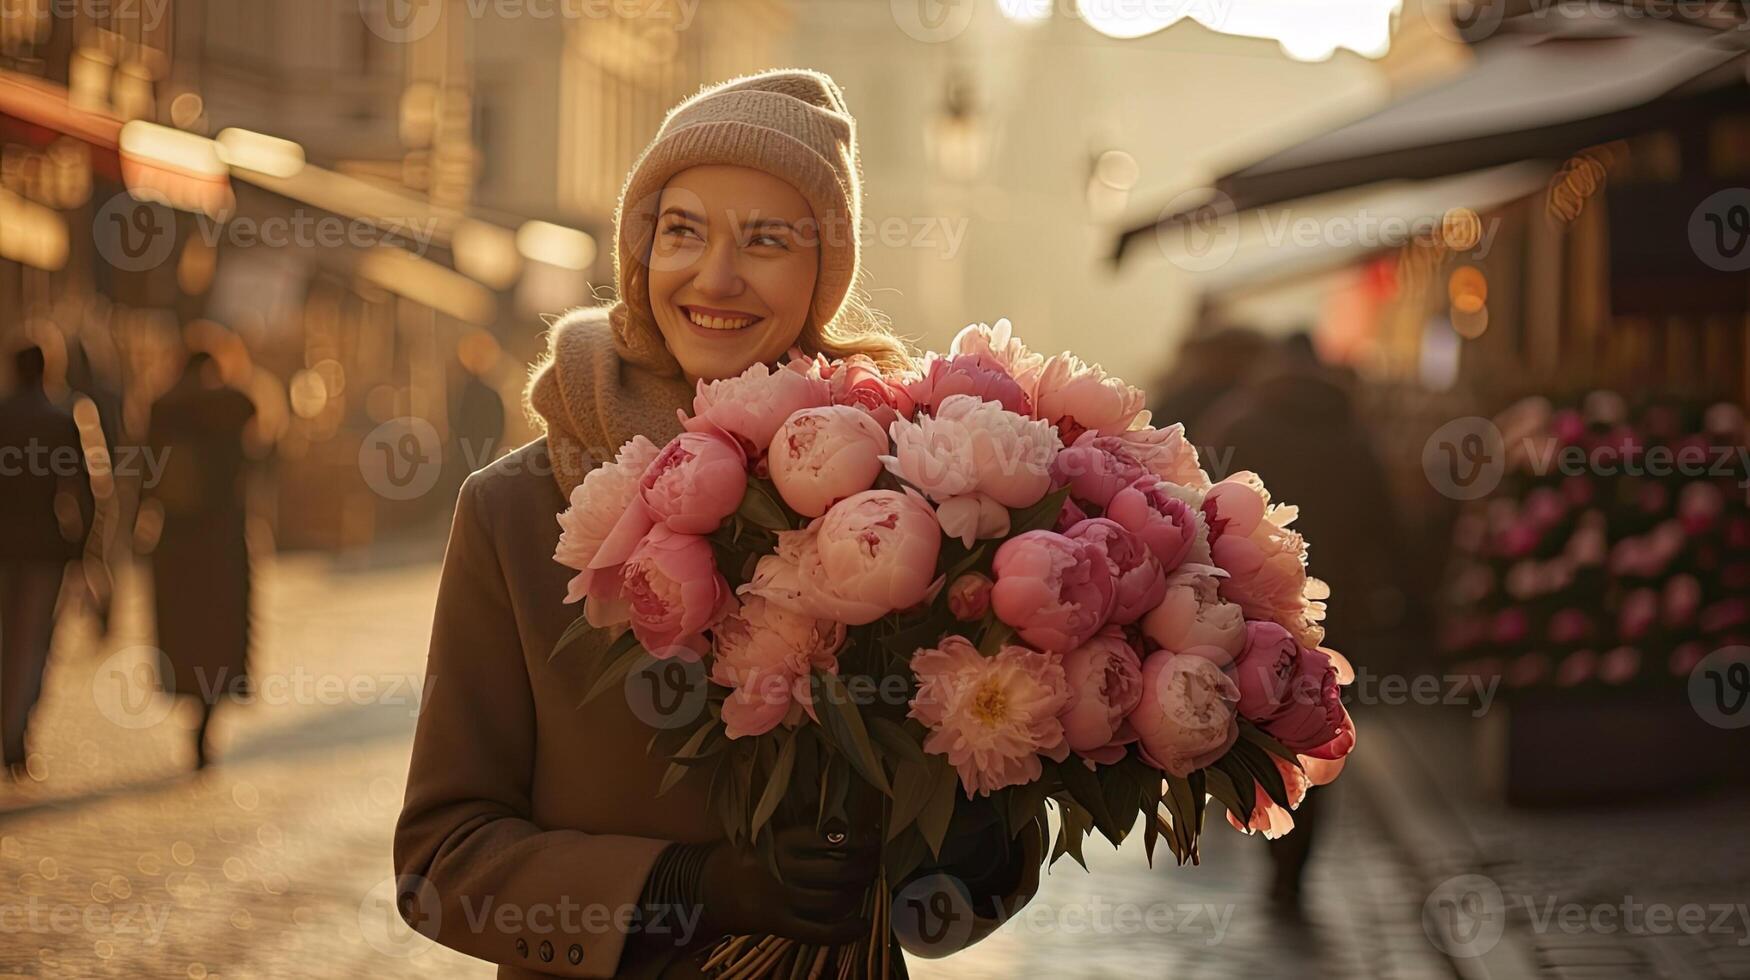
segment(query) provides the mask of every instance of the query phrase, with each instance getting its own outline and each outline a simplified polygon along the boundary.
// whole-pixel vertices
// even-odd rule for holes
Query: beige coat
[[[622,698],[604,696],[579,709],[584,692],[576,658],[548,659],[555,643],[580,609],[562,602],[571,571],[551,560],[559,531],[555,516],[566,504],[551,452],[542,438],[470,476],[461,489],[444,563],[404,807],[394,837],[394,862],[402,884],[401,912],[415,928],[444,945],[500,965],[499,977],[630,977],[692,975],[697,971],[672,941],[628,937],[613,923],[635,905],[656,855],[668,842],[718,839],[722,827],[706,809],[704,780],[685,779],[659,799],[657,789],[668,763],[646,753],[652,731]],[[560,324],[553,344],[564,359],[549,374],[593,362],[602,382],[571,393],[573,403],[611,407],[622,392],[602,390],[616,375],[598,359],[612,345],[600,318],[572,319]],[[1037,846],[1028,847],[1030,859],[1010,908],[1018,908],[1037,889]],[[625,429],[613,411],[570,428],[618,438]],[[981,918],[971,933],[975,942],[999,923]],[[716,937],[695,937],[695,951]],[[659,442],[671,432],[650,432]]]

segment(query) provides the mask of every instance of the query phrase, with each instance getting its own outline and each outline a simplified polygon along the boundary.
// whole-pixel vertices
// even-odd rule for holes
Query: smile
[[[760,321],[764,318],[736,311],[722,310],[700,307],[682,306],[680,308],[692,323],[703,328],[713,330],[732,331],[746,328]]]

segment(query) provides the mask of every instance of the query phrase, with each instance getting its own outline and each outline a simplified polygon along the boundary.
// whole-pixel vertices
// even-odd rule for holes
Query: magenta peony
[[[1137,738],[1126,721],[1142,696],[1140,656],[1117,629],[1108,627],[1081,646],[1063,655],[1062,664],[1071,693],[1070,701],[1061,717],[1070,749],[1093,763],[1112,764],[1124,758],[1124,746]]]
[[[799,514],[808,517],[820,517],[834,502],[871,487],[882,469],[881,456],[888,450],[886,433],[868,413],[857,408],[839,405],[798,410],[790,416],[773,438],[767,458],[771,479],[786,503]]]
[[[1167,583],[1158,558],[1138,537],[1116,522],[1103,518],[1093,518],[1082,521],[1063,533],[1069,539],[1097,545],[1107,560],[1115,583],[1115,597],[1110,622],[1119,625],[1129,625],[1157,606],[1165,596]]]
[[[1297,654],[1294,672],[1289,678],[1287,695],[1271,715],[1260,722],[1260,727],[1291,751],[1304,752],[1320,749],[1338,737],[1347,714],[1341,702],[1336,667],[1329,655],[1319,650],[1302,648]]]
[[[1151,474],[1137,457],[1131,453],[1129,444],[1116,436],[1107,436],[1091,431],[1084,433],[1071,445],[1059,452],[1053,460],[1051,470],[1054,482],[1060,486],[1069,485],[1071,498],[1105,509],[1118,491]]]
[[[797,615],[758,596],[750,596],[713,629],[712,682],[733,689],[721,708],[728,738],[762,734],[780,724],[795,725],[804,712],[813,715],[809,678],[814,669],[837,673],[836,653],[845,640],[846,628],[843,624]]]
[[[633,551],[620,570],[620,587],[628,605],[632,631],[646,650],[657,659],[675,657],[696,661],[709,647],[701,634],[727,613],[734,600],[726,581],[717,569],[711,548],[703,537],[676,533],[658,524]]]
[[[832,404],[852,406],[866,412],[884,432],[896,418],[910,418],[915,408],[912,396],[908,392],[904,379],[891,379],[884,375],[872,359],[863,354],[854,354],[834,365],[829,376]]]
[[[1179,654],[1163,650],[1150,655],[1142,664],[1142,696],[1128,720],[1136,733],[1138,750],[1145,762],[1180,778],[1213,763],[1228,751],[1238,739],[1237,716],[1234,709],[1240,695],[1234,683],[1211,659],[1194,654]]]
[[[931,412],[946,398],[963,393],[985,401],[998,402],[1005,410],[1030,416],[1032,402],[1023,387],[992,356],[985,354],[965,354],[947,357],[932,354],[926,359],[921,377],[907,385],[906,390],[919,411]]]
[[[992,609],[1001,621],[1015,628],[1023,641],[1047,651],[1061,653],[1086,643],[1109,619],[1116,597],[1116,584],[1104,553],[1097,545],[1074,540],[1052,531],[1034,530],[1010,538],[999,547],[993,559]]]
[[[1165,571],[1170,572],[1186,561],[1203,562],[1208,539],[1203,517],[1195,505],[1187,500],[1188,490],[1146,475],[1114,493],[1104,515],[1134,533],[1154,551]]]
[[[956,769],[968,798],[1039,779],[1043,772],[1040,754],[1062,762],[1070,750],[1060,718],[1071,696],[1062,665],[1056,657],[1017,646],[1004,646],[994,657],[984,657],[962,636],[947,636],[936,649],[919,649],[910,660],[919,687],[908,714],[930,729],[923,746],[926,752],[945,756]]]
[[[1242,718],[1261,724],[1273,718],[1285,708],[1300,660],[1301,647],[1280,624],[1264,621],[1246,622],[1244,646],[1235,661],[1232,673],[1241,695],[1236,709]]]

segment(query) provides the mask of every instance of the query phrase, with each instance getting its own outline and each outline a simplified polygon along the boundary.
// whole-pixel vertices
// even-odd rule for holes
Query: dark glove
[[[990,915],[991,901],[1010,894],[1019,886],[1023,871],[1024,852],[1019,840],[1006,833],[994,807],[983,798],[973,801],[958,801],[955,815],[937,857],[926,856],[922,864],[908,876],[907,882],[932,874],[949,874],[965,885],[974,910],[981,915]]]

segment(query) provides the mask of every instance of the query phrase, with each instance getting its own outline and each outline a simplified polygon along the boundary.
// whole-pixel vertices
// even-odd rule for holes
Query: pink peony
[[[1009,539],[998,548],[993,560],[992,607],[999,620],[1015,628],[1023,641],[1050,652],[1063,652],[1084,644],[1108,621],[1116,597],[1113,576],[1105,555],[1097,545],[1073,540],[1055,532],[1034,529]]]
[[[1072,696],[1061,717],[1070,748],[1092,763],[1113,764],[1123,759],[1125,745],[1136,739],[1126,720],[1141,698],[1141,661],[1136,651],[1117,629],[1106,628],[1086,643],[1063,655],[1062,664]]]
[[[1175,423],[1163,428],[1146,427],[1126,430],[1117,436],[1128,448],[1129,453],[1141,462],[1144,467],[1159,479],[1199,491],[1206,491],[1211,485],[1210,477],[1201,467],[1197,450],[1186,437],[1183,424]]]
[[[1214,485],[1204,499],[1203,512],[1208,522],[1213,561],[1229,574],[1220,587],[1224,597],[1239,604],[1248,617],[1281,623],[1305,646],[1317,646],[1323,639],[1324,600],[1330,593],[1324,583],[1306,574],[1306,544],[1300,535],[1287,527],[1298,514],[1295,507],[1270,504],[1268,492],[1255,474],[1244,471]]]
[[[1264,621],[1254,621],[1246,624],[1244,646],[1235,661],[1233,673],[1240,694],[1237,710],[1242,718],[1263,724],[1285,708],[1299,663],[1301,648],[1287,630],[1278,624]]]
[[[1143,760],[1172,775],[1183,777],[1218,760],[1237,741],[1238,729],[1234,706],[1240,696],[1235,684],[1213,660],[1194,654],[1178,654],[1163,650],[1150,655],[1141,666],[1142,696],[1128,720],[1138,737],[1137,746]]]
[[[800,614],[858,626],[922,601],[936,584],[936,563],[942,538],[930,505],[914,492],[867,490],[841,501],[802,530],[779,532],[777,553],[760,557],[751,580],[737,589],[742,595],[758,595]]]
[[[1250,820],[1243,825],[1232,811],[1227,812],[1227,821],[1236,829],[1248,834],[1259,831],[1267,839],[1276,840],[1293,830],[1294,822],[1289,810],[1297,808],[1304,799],[1311,783],[1306,773],[1300,767],[1272,754],[1271,759],[1282,778],[1288,798],[1288,808],[1273,802],[1261,784],[1254,782],[1255,791]]]
[[[1208,537],[1203,518],[1196,505],[1187,500],[1191,493],[1175,485],[1146,476],[1114,493],[1104,515],[1140,537],[1158,557],[1164,570],[1169,573],[1187,560],[1205,563]]]
[[[845,640],[845,625],[797,615],[758,596],[750,596],[712,630],[714,655],[710,680],[734,690],[723,703],[722,716],[729,739],[765,733],[780,724],[795,725],[803,713],[814,714],[808,680],[813,669],[837,673],[836,653]]]
[[[1166,578],[1156,555],[1136,536],[1116,522],[1103,518],[1091,518],[1083,521],[1062,533],[1072,540],[1096,544],[1107,559],[1115,584],[1115,597],[1110,622],[1119,625],[1129,625],[1157,606],[1166,595]]]
[[[936,649],[919,649],[911,658],[911,668],[919,683],[908,714],[931,730],[923,745],[927,752],[945,756],[957,770],[968,798],[1040,779],[1042,774],[1041,753],[1059,762],[1067,758],[1069,747],[1060,717],[1071,697],[1063,666],[1056,657],[1018,646],[1004,646],[994,657],[984,657],[962,636],[947,636]]]
[[[888,470],[935,501],[943,531],[970,546],[974,539],[1000,536],[1009,533],[1009,508],[1025,507],[1037,502],[1050,488],[1050,462],[1059,445],[1050,427],[969,395],[953,395],[944,400],[933,416],[920,416],[916,421],[900,420],[889,426],[894,446],[893,455],[880,457]]]
[[[957,334],[950,346],[950,355],[982,355],[1019,383],[1023,391],[1031,391],[1043,367],[1044,358],[1026,347],[1013,333],[1010,321],[1002,317],[993,325],[978,323],[968,325]]]
[[[884,432],[896,418],[910,418],[914,410],[913,399],[905,386],[883,375],[873,360],[863,354],[854,354],[836,363],[830,375],[830,391],[833,404],[852,406],[868,414]]]
[[[831,383],[820,376],[820,362],[807,359],[793,359],[774,371],[763,362],[751,365],[738,377],[699,382],[693,405],[693,417],[683,419],[683,427],[689,431],[705,431],[715,427],[728,432],[741,442],[750,459],[764,454],[780,426],[797,410],[831,404]]]
[[[951,613],[958,619],[964,621],[975,621],[983,618],[989,609],[992,580],[981,573],[969,572],[961,575],[950,584],[948,590],[948,603]]]
[[[932,354],[926,359],[921,378],[908,384],[906,390],[919,411],[931,412],[940,402],[953,395],[963,394],[998,403],[1007,410],[1030,416],[1031,402],[1024,388],[989,354],[965,354],[947,357]]]
[[[1106,435],[1117,435],[1131,428],[1134,423],[1148,421],[1145,393],[1106,373],[1100,366],[1087,364],[1067,350],[1046,360],[1032,389],[1035,416],[1056,425],[1065,444],[1073,444],[1084,431],[1093,430]]]
[[[627,559],[620,571],[620,586],[629,609],[632,630],[645,649],[656,659],[675,657],[696,661],[708,646],[701,634],[726,613],[734,601],[726,581],[717,569],[711,548],[703,537],[676,533],[660,525],[653,528]]]
[[[1231,658],[1239,653],[1244,643],[1246,624],[1241,607],[1220,598],[1219,581],[1225,574],[1217,567],[1187,563],[1168,576],[1166,592],[1160,604],[1145,615],[1141,625],[1144,634],[1163,649],[1182,653],[1194,647],[1209,646],[1219,648]]]
[[[719,431],[683,432],[668,443],[645,471],[640,482],[640,497],[651,520],[681,534],[709,534],[739,507],[747,483],[746,456],[732,438]]]
[[[1069,485],[1071,497],[1103,509],[1108,506],[1114,494],[1150,474],[1137,457],[1131,453],[1129,445],[1117,436],[1106,436],[1090,431],[1082,434],[1075,442],[1058,453],[1052,462],[1051,471],[1054,482],[1060,486]]]
[[[1311,751],[1327,745],[1337,738],[1347,715],[1340,697],[1336,666],[1329,655],[1323,651],[1303,648],[1298,652],[1293,675],[1289,678],[1288,695],[1269,717],[1261,721],[1260,727],[1290,750],[1297,752]]]
[[[785,421],[772,441],[767,459],[771,478],[784,501],[799,514],[808,517],[820,517],[834,502],[871,487],[883,467],[880,458],[889,447],[885,432],[869,414],[857,408],[837,405],[798,410]]]
[[[562,530],[554,555],[555,561],[580,572],[569,581],[565,603],[582,600],[601,571],[590,566],[611,531],[638,493],[641,475],[660,450],[646,437],[638,435],[621,446],[615,459],[591,470],[571,493],[568,507],[557,518]],[[590,605],[586,605],[586,615],[590,614]],[[598,626],[610,625],[601,621]]]

